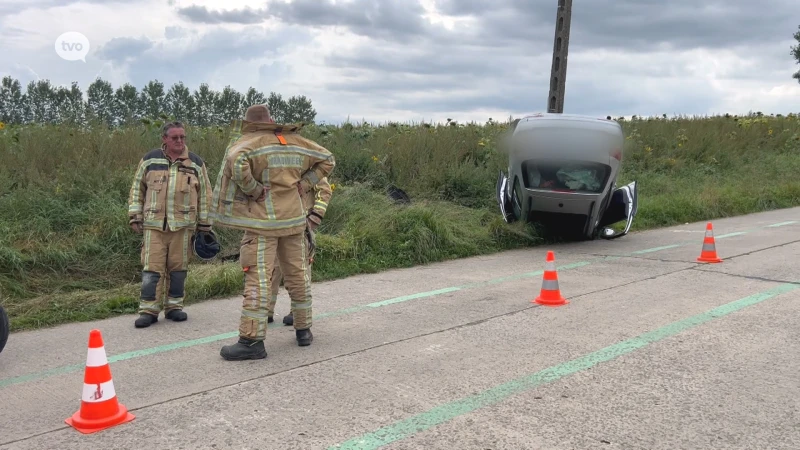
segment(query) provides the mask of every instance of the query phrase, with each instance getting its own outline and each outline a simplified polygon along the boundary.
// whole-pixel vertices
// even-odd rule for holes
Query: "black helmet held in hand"
[[[199,231],[192,237],[192,246],[194,254],[201,259],[207,262],[217,256],[221,249],[221,247],[213,231]]]

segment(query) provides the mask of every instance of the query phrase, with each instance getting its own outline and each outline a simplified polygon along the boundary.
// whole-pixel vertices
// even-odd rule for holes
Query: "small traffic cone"
[[[126,407],[118,402],[105,350],[103,339],[99,330],[94,329],[90,331],[82,397],[80,409],[64,421],[69,425],[84,434],[100,431],[132,420],[136,417],[129,412]]]
[[[554,251],[548,251],[546,259],[546,263],[543,275],[543,282],[539,296],[531,302],[546,306],[561,306],[569,303],[561,294],[558,281],[558,277],[555,264]]]
[[[697,259],[698,262],[709,263],[719,263],[723,260],[719,258],[716,251],[715,242],[713,231],[712,223],[708,222],[700,256]]]

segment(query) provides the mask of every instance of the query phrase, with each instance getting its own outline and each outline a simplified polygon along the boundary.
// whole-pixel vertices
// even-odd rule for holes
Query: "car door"
[[[496,186],[496,196],[503,218],[506,223],[511,223],[519,220],[521,202],[517,197],[516,199],[517,207],[515,207],[509,187],[509,179],[503,171],[500,170]]]
[[[630,183],[613,191],[610,202],[597,226],[601,229],[599,236],[605,239],[615,239],[628,234],[635,216],[638,210],[637,184],[635,180]],[[626,223],[624,229],[618,232],[608,226],[624,220]]]

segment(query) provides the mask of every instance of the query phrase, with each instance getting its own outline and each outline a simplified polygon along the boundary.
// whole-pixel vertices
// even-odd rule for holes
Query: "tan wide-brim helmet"
[[[274,123],[267,105],[263,104],[251,105],[247,110],[245,114],[244,121],[251,123]]]

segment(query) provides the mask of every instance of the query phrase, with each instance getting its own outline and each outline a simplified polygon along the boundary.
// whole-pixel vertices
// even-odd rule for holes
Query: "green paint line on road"
[[[769,228],[779,227],[794,224],[798,222],[796,221],[786,221],[788,222],[783,222],[775,224],[770,225],[766,226]]]
[[[354,449],[365,450],[378,448],[423,432],[448,421],[481,408],[496,404],[511,396],[563,378],[598,365],[703,324],[780,295],[800,288],[798,284],[784,284],[770,290],[749,296],[702,313],[662,327],[569,361],[542,370],[533,374],[507,382],[472,396],[466,397],[437,407],[337,445],[332,446],[327,450],[342,449],[347,450]]]
[[[408,301],[423,298],[434,296],[457,291],[464,289],[463,285],[462,286],[452,287],[446,288],[425,292],[408,295],[371,303],[365,306],[372,308],[377,308],[389,305]]]
[[[648,249],[633,252],[630,254],[641,254],[655,252],[668,249],[680,247],[684,245],[689,245],[687,244],[673,244],[675,245],[670,245]]]
[[[715,239],[722,239],[735,236],[743,235],[748,233],[750,231],[745,231],[747,232],[738,232],[725,234],[717,236],[715,236]]]
[[[239,336],[239,332],[235,331],[217,335],[177,342],[141,350],[137,350],[107,357],[109,362],[114,362],[123,361],[159,353],[169,351],[210,343],[226,339],[234,338]],[[278,327],[274,322],[270,327]]]
[[[484,281],[403,296],[315,315],[315,320],[342,316],[390,305],[420,299],[432,297],[446,293],[467,289],[482,287],[542,275],[543,271],[539,270]],[[238,337],[238,330],[206,337],[166,344],[145,349],[128,352],[108,357],[109,362],[123,361],[145,356],[162,353]],[[10,378],[0,379],[0,388],[8,386],[37,380],[68,373],[84,370],[84,364],[74,364]],[[697,242],[684,242],[686,243],[650,248],[623,255],[601,257],[583,261],[557,266],[557,270],[562,271],[582,267],[604,261],[617,259],[634,254],[647,253],[694,244]],[[267,328],[277,328],[282,327],[283,323],[272,323]],[[739,234],[746,234],[755,230],[748,230]]]

